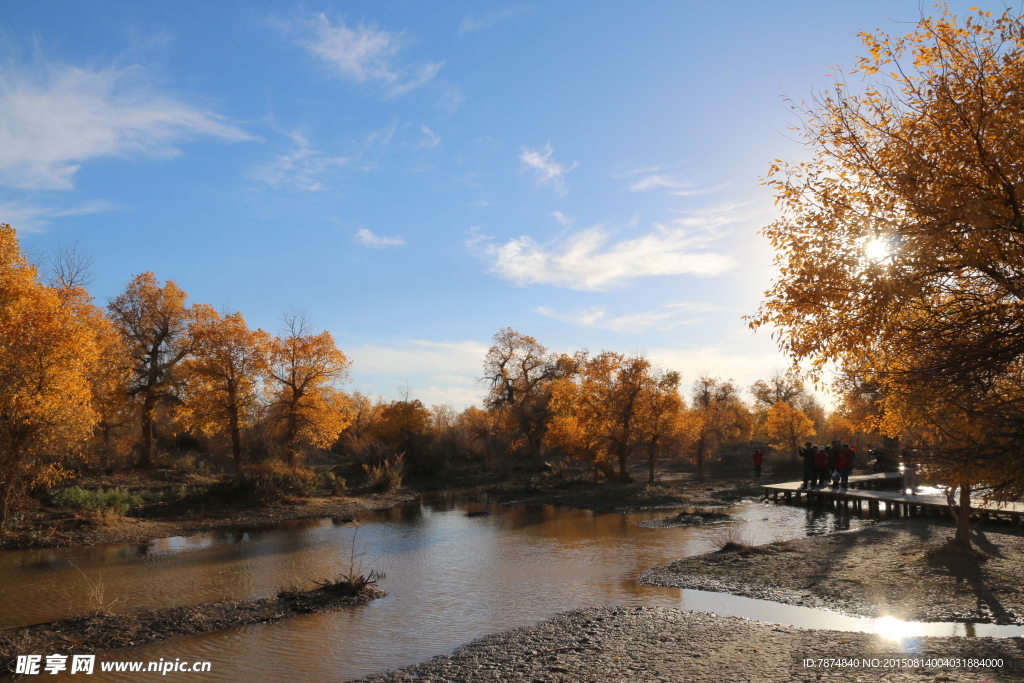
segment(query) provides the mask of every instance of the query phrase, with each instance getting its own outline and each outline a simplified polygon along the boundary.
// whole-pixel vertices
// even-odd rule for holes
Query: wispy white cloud
[[[250,135],[218,115],[186,103],[156,88],[142,67],[95,69],[58,65],[30,65],[5,64],[0,70],[0,184],[23,189],[70,189],[81,165],[93,159],[108,157],[123,157],[140,153],[159,158],[175,157],[181,153],[178,144],[199,135],[230,141],[250,139]]]
[[[503,21],[523,14],[529,10],[530,6],[515,6],[490,11],[482,16],[475,17],[467,16],[462,20],[459,30],[460,34],[464,34],[489,28],[494,26]]]
[[[565,166],[552,159],[553,151],[550,143],[546,143],[542,149],[533,149],[526,147],[521,148],[519,159],[525,168],[532,169],[538,186],[549,186],[560,195],[565,195],[568,191],[564,181],[565,175],[571,171],[579,164],[575,161],[569,166]]]
[[[611,315],[605,307],[597,306],[579,310],[573,313],[562,313],[548,306],[536,306],[534,312],[576,326],[605,329],[623,333],[640,332],[651,329],[666,330],[682,326],[702,323],[706,319],[687,314],[700,312],[704,313],[723,310],[721,306],[690,302],[665,305],[659,310],[653,310]]]
[[[744,350],[724,346],[693,347],[668,347],[647,349],[647,355],[654,364],[667,368],[680,371],[683,376],[684,386],[688,388],[698,375],[705,372],[713,376],[733,380],[741,391],[747,390],[755,381],[769,376],[775,368],[788,366],[787,358],[773,347],[770,341],[766,344],[744,345]]]
[[[448,403],[460,409],[481,402],[485,391],[477,381],[482,373],[483,360],[489,345],[474,341],[448,341],[406,340],[391,344],[365,344],[345,351],[353,360],[355,383],[359,385],[385,388],[380,393],[391,394],[399,384],[408,382],[415,396],[427,404]]]
[[[727,182],[713,187],[699,187],[694,183],[677,179],[661,173],[652,173],[640,179],[632,182],[628,188],[633,192],[645,192],[657,189],[663,189],[668,190],[670,194],[677,196],[699,196],[719,191],[727,187]]]
[[[304,191],[318,191],[331,189],[342,170],[365,171],[376,168],[379,157],[389,149],[397,128],[394,123],[383,128],[370,131],[363,139],[349,143],[343,155],[331,154],[315,148],[302,132],[276,129],[290,141],[290,150],[276,155],[270,162],[256,166],[252,172],[252,177],[276,189],[287,188]]]
[[[312,148],[304,136],[298,133],[288,134],[295,144],[293,150],[279,155],[271,162],[255,167],[252,176],[276,189],[287,187],[304,191],[317,191],[326,189],[326,177],[339,169],[350,165],[352,161],[351,157],[339,156],[330,156],[319,150]]]
[[[680,182],[661,174],[651,174],[630,184],[630,191],[637,192],[643,192],[659,188],[681,189],[692,187],[692,184]]]
[[[425,136],[425,139],[420,144],[420,146],[431,147],[436,147],[440,144],[441,140],[440,136],[438,135],[424,124],[421,124],[421,129]]]
[[[719,228],[742,221],[746,221],[755,218],[759,213],[753,207],[751,202],[745,203],[725,203],[683,212],[681,217],[671,221],[672,225],[684,228],[695,228],[713,232]]]
[[[551,213],[556,219],[561,224],[566,227],[571,227],[575,224],[576,220],[576,216],[567,216],[560,211],[556,210]]]
[[[654,230],[638,237],[615,240],[612,234],[601,226],[595,226],[564,235],[547,244],[542,244],[525,235],[498,245],[482,234],[474,233],[467,242],[468,248],[491,263],[491,272],[518,285],[547,284],[581,290],[600,290],[624,284],[636,278],[663,275],[689,275],[708,277],[720,275],[736,266],[732,256],[710,250],[716,236],[710,230],[688,231],[685,225],[668,226],[656,223]],[[709,217],[703,228],[715,227],[714,221]]]
[[[356,234],[353,241],[364,246],[372,248],[381,249],[405,245],[405,240],[400,237],[380,236],[365,228],[361,228]]]
[[[403,32],[390,32],[364,23],[352,29],[341,20],[334,22],[324,13],[299,17],[287,22],[275,22],[278,27],[294,37],[295,42],[317,58],[337,77],[358,84],[372,84],[381,88],[386,97],[398,97],[433,80],[443,65],[443,61],[431,62],[416,66],[400,64],[399,53],[411,42]]]
[[[40,232],[56,218],[70,216],[83,215],[120,210],[122,207],[107,201],[94,200],[63,208],[45,206],[17,201],[0,201],[0,223],[7,223],[19,231],[30,232]]]

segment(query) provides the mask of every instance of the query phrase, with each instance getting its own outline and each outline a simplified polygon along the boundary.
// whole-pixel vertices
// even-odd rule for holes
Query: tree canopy
[[[779,275],[750,325],[774,327],[781,347],[797,360],[808,361],[818,377],[829,362],[849,376],[878,386],[884,431],[912,435],[954,488],[984,482],[1008,492],[1022,483],[1008,462],[1020,459],[1024,420],[1024,120],[1024,22],[1008,10],[997,18],[982,10],[961,21],[940,4],[937,17],[923,17],[906,36],[891,36],[881,31],[860,34],[868,54],[859,58],[850,78],[837,70],[835,86],[804,107],[802,135],[813,157],[797,164],[775,160],[767,179],[783,215],[764,230],[776,250]]]

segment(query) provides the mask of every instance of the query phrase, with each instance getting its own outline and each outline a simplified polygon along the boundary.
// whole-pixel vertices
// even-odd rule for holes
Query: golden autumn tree
[[[128,392],[138,404],[140,420],[139,467],[151,467],[155,448],[154,417],[158,406],[176,400],[178,391],[177,365],[189,354],[191,342],[188,332],[191,319],[191,309],[186,304],[187,294],[169,279],[161,286],[152,272],[146,272],[134,277],[124,292],[109,303],[108,308],[113,323],[122,336],[127,353],[125,361],[131,376]]]
[[[803,412],[784,401],[779,401],[768,410],[766,420],[766,431],[770,439],[776,440],[778,449],[787,448],[796,462],[799,457],[799,446],[802,439],[816,435],[814,422]]]
[[[303,313],[294,312],[284,315],[285,331],[283,335],[269,340],[267,359],[268,392],[270,400],[270,415],[280,436],[288,465],[294,467],[299,450],[305,447],[327,448],[332,445],[350,422],[349,399],[336,386],[347,380],[351,362],[336,346],[332,336],[326,330],[314,335],[311,325]]]
[[[525,442],[527,454],[535,461],[540,461],[543,441],[551,416],[550,404],[552,382],[573,371],[571,359],[553,354],[534,338],[505,327],[493,336],[493,343],[485,357],[483,382],[490,388],[484,405],[499,416],[499,427],[509,435],[511,441]]]
[[[0,532],[4,529],[17,500],[31,484],[46,483],[47,477],[58,473],[60,469],[48,468],[61,454],[77,451],[91,433],[97,417],[92,405],[92,375],[99,357],[96,333],[88,318],[92,313],[87,295],[79,288],[54,289],[39,282],[36,271],[27,261],[21,251],[14,231],[8,224],[0,224]]]
[[[253,424],[260,401],[261,379],[265,375],[270,335],[261,329],[250,330],[241,313],[237,312],[224,316],[208,305],[194,305],[192,309],[191,338],[191,355],[182,362],[181,372],[185,387],[179,413],[184,424],[209,436],[220,434],[228,436],[236,469],[242,470],[242,431]]]
[[[706,463],[713,450],[742,433],[741,414],[745,408],[740,401],[737,388],[732,382],[701,373],[693,383],[691,393],[692,398],[691,407],[684,416],[691,436],[698,481],[704,481],[706,476]]]
[[[579,357],[578,374],[559,378],[552,388],[552,418],[549,428],[549,438],[553,445],[577,459],[590,462],[605,472],[610,480],[629,481],[628,464],[633,456],[643,452],[653,463],[654,453],[662,441],[670,439],[677,426],[676,416],[683,405],[678,394],[678,374],[653,370],[650,361],[643,357],[606,351],[591,358]],[[618,473],[612,466],[618,463]]]
[[[1024,137],[1024,22],[1008,10],[998,17],[981,11],[961,21],[940,4],[936,17],[923,17],[907,35],[860,34],[869,54],[859,59],[851,77],[863,79],[861,85],[837,72],[837,84],[804,110],[803,136],[812,155],[808,162],[772,164],[768,179],[783,215],[763,231],[775,246],[780,274],[751,324],[776,327],[783,350],[818,369],[831,362],[858,381],[878,383],[883,428],[890,434],[917,435],[933,470],[943,475],[951,493],[959,489],[958,544],[969,548],[970,489],[983,485],[1005,496],[1024,490],[1019,445],[1024,438],[1024,306]]]

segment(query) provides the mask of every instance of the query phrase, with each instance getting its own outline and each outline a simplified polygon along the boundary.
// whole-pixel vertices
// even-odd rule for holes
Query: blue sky
[[[734,379],[744,387],[785,364],[767,333],[750,334],[740,317],[754,312],[773,274],[771,249],[757,233],[776,213],[761,179],[773,158],[798,159],[805,154],[788,129],[796,120],[782,94],[804,99],[826,84],[831,65],[853,65],[860,30],[906,31],[920,14],[917,0],[847,2],[437,3],[386,1],[325,3],[249,2],[6,2],[0,10],[0,221],[13,224],[29,252],[76,240],[95,257],[94,294],[101,303],[117,295],[134,275],[147,270],[178,283],[196,301],[243,312],[250,325],[277,332],[283,311],[304,308],[319,328],[329,329],[354,364],[350,389],[393,397],[407,383],[416,399],[462,407],[479,401],[482,360],[494,332],[509,325],[556,350],[645,352],[658,363],[681,371],[687,386],[701,370]],[[961,15],[970,4],[950,3]]]

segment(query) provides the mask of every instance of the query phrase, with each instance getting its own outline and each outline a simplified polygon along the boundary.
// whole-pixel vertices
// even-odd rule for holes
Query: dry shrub
[[[728,551],[735,551],[745,554],[759,551],[752,534],[743,525],[732,524],[720,526],[714,529],[708,537],[719,552]]]
[[[239,483],[245,491],[261,499],[277,499],[289,495],[307,495],[315,490],[318,477],[314,471],[297,466],[290,467],[280,462],[262,462],[247,466],[243,469],[239,477]]]
[[[367,476],[367,486],[370,490],[385,492],[392,492],[397,490],[401,487],[403,470],[403,454],[396,454],[393,458],[382,460],[378,466],[372,466],[364,464],[363,468]]]

